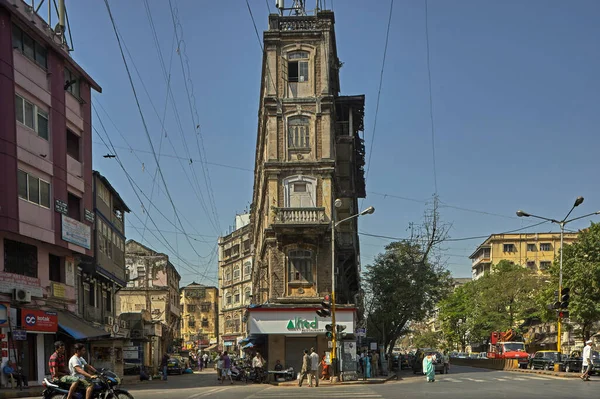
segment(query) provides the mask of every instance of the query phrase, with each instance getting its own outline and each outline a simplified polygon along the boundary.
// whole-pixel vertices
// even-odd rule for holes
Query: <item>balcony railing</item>
[[[325,208],[275,208],[276,213],[275,222],[278,224],[318,224],[327,223],[328,219],[325,213]]]
[[[490,260],[490,252],[484,252],[472,260],[472,266],[474,266],[480,262],[489,262]]]

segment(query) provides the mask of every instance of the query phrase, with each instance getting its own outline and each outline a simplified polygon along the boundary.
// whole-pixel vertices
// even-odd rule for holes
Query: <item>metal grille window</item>
[[[37,177],[31,175],[21,170],[18,170],[18,193],[19,197],[28,201],[42,206],[46,208],[50,208],[50,184],[47,182]]]
[[[240,279],[240,266],[238,265],[234,267],[233,274],[233,279],[236,281]]]
[[[244,263],[244,277],[247,278],[251,276],[252,270],[252,263],[249,261],[248,261]]]
[[[196,312],[196,305],[188,304],[187,307],[187,311],[192,313],[195,312]]]
[[[209,323],[208,319],[204,318],[202,321],[202,327],[204,328],[209,327]]]
[[[49,118],[48,113],[38,108],[37,106],[18,95],[15,95],[15,103],[16,117],[17,121],[33,130],[42,138],[48,141],[49,127]]]
[[[312,252],[305,250],[295,250],[288,253],[288,282],[312,282]]]
[[[235,291],[234,296],[234,303],[236,303],[236,304],[240,302],[240,293],[239,291]]]
[[[38,276],[38,255],[36,246],[27,244],[20,242],[7,239],[4,239],[4,272],[17,274],[37,278]]]
[[[211,304],[209,303],[202,303],[200,306],[201,312],[209,312]]]
[[[291,149],[305,149],[310,147],[309,142],[309,118],[301,116],[299,117],[293,117],[289,118],[288,123],[288,147]]]
[[[527,244],[527,251],[531,252],[535,252],[536,250],[536,244]]]
[[[503,244],[503,252],[516,252],[514,244]]]

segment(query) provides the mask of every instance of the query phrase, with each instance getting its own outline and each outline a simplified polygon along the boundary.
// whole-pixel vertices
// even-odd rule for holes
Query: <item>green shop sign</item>
[[[313,321],[305,320],[305,319],[298,317],[294,318],[296,319],[289,320],[287,327],[288,330],[314,330],[318,329],[318,320],[316,316]]]

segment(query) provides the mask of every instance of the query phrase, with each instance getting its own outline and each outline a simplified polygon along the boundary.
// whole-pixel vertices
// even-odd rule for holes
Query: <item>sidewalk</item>
[[[389,374],[391,375],[374,378],[370,378],[363,380],[360,376],[358,380],[352,381],[345,381],[341,382],[333,383],[329,380],[319,380],[319,385],[347,385],[370,384],[382,384],[390,380],[401,378],[393,372]],[[280,386],[289,386],[291,387],[299,385],[297,379],[292,381],[278,382],[270,382],[271,385]],[[308,385],[308,382],[305,380],[304,384]]]

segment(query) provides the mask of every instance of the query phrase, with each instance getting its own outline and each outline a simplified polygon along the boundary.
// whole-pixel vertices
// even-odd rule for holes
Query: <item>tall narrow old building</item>
[[[339,70],[343,64],[337,54],[333,12],[320,10],[309,16],[302,9],[289,16],[273,14],[269,15],[269,29],[264,32],[264,47],[251,222],[253,229],[254,256],[252,304],[248,310],[248,341],[268,359],[270,370],[278,359],[286,366],[299,370],[303,349],[313,347],[321,354],[329,350],[324,328],[331,318],[320,318],[315,314],[323,297],[332,291],[332,249],[331,236],[332,220],[338,221],[358,213],[358,198],[365,198],[364,157],[364,143],[358,132],[363,131],[364,95],[340,96]],[[336,227],[335,250],[335,266],[337,322],[345,326],[351,340],[356,318],[355,297],[359,289],[359,243],[356,218]],[[344,369],[354,363],[349,360]]]

